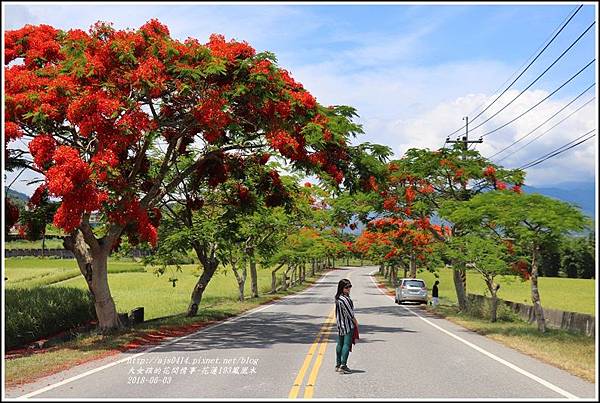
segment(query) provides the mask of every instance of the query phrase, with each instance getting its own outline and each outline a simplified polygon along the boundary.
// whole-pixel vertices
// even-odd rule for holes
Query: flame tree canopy
[[[351,120],[356,115],[353,108],[344,106],[324,107],[285,70],[277,66],[274,55],[268,52],[257,52],[247,43],[212,35],[206,44],[192,38],[182,41],[171,38],[167,27],[155,19],[134,30],[117,30],[107,23],[98,22],[87,32],[77,29],[65,31],[46,25],[30,26],[5,32],[5,132],[7,168],[26,167],[42,174],[45,179],[41,190],[60,201],[52,222],[69,234],[65,245],[74,250],[83,273],[85,263],[91,263],[95,272],[104,272],[108,253],[125,231],[130,237],[156,244],[160,213],[155,206],[191,174],[207,186],[215,186],[226,181],[233,171],[252,164],[264,164],[272,156],[281,157],[291,168],[319,175],[325,180],[352,190],[372,176],[369,167],[378,150],[370,145],[351,146],[348,141],[363,130]],[[278,204],[278,177],[276,172],[266,170],[264,190],[274,206]],[[96,211],[104,224],[104,233],[92,232],[88,217]],[[188,155],[194,155],[194,162],[183,171],[178,171],[176,161]],[[16,139],[24,140],[29,149],[22,149]],[[113,302],[109,293],[98,300]],[[149,162],[159,154],[159,165]],[[240,187],[240,197],[246,197],[246,189]],[[92,281],[107,282],[92,276]]]

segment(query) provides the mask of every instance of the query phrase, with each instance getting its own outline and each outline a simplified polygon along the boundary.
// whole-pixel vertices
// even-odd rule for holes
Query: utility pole
[[[473,140],[469,141],[468,138],[468,116],[462,117],[464,118],[462,119],[466,121],[466,131],[464,136],[459,140],[460,139],[454,140],[450,140],[450,136],[446,139],[446,143],[462,143],[463,147],[463,151],[466,152],[470,143],[481,143],[483,142],[483,138],[481,137],[477,140]]]

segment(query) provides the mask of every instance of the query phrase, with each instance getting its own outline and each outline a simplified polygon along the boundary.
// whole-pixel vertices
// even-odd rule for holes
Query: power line
[[[545,73],[559,61],[592,27],[595,23],[595,20],[566,50],[549,66],[532,82],[514,98],[507,104],[495,113],[479,124],[470,130],[475,130],[496,116],[500,113],[510,105],[523,94],[541,78],[545,75]]]
[[[512,123],[520,118],[544,102],[561,89],[567,84],[580,74],[592,64],[596,60],[594,59],[591,61],[574,75],[562,84],[550,94],[530,108],[521,114],[514,118],[508,122],[480,136],[480,137],[484,137],[501,129]]]
[[[576,113],[595,99],[595,97],[593,97],[584,104],[579,107],[557,123],[528,142],[522,146],[511,153],[495,162],[498,163],[502,161],[510,156],[515,154],[519,151],[526,147],[556,127]]]
[[[542,123],[528,133],[504,148],[499,151],[488,157],[490,159],[506,150],[526,138],[534,132],[556,116],[568,107],[593,87],[595,86],[595,82],[586,89],[578,95],[566,105],[564,106],[547,119]]]
[[[595,134],[584,139],[580,141],[579,140],[597,130],[593,129],[583,135],[548,153],[542,156],[537,159],[519,167],[518,169],[527,169],[537,165],[551,158],[569,150],[586,141],[587,141],[596,136]]]
[[[551,40],[533,60],[529,64],[509,86],[489,105],[475,117],[471,120],[473,121],[476,119],[494,104],[503,94],[507,92],[510,88],[529,68],[541,55],[554,40],[566,26],[580,9],[584,5],[580,5],[575,12],[556,34],[554,36]]]
[[[569,23],[571,20],[579,11],[583,7],[583,3],[569,15],[563,21],[553,32],[556,33],[549,35],[553,37],[545,41],[534,53],[539,52],[535,57],[529,64],[509,86],[489,105],[474,118],[471,120],[473,121],[483,113],[499,99],[529,68],[539,57],[548,47]],[[528,62],[526,61],[532,58],[530,57],[494,92],[496,93]],[[449,137],[457,133],[467,126],[463,126],[446,136]],[[543,45],[544,47],[540,52],[539,50]],[[475,110],[479,109],[484,106],[482,105]],[[549,42],[545,46],[544,45],[545,42]],[[475,111],[471,112],[475,114]]]

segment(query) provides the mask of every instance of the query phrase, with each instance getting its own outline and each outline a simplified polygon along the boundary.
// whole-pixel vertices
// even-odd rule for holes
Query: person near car
[[[350,297],[350,290],[352,286],[351,282],[347,279],[343,279],[339,281],[337,291],[335,297],[335,309],[336,321],[338,332],[338,337],[336,349],[336,371],[346,375],[352,372],[347,366],[347,362],[354,332],[358,327],[358,321],[355,319],[353,303]]]
[[[438,286],[439,282],[440,281],[436,280],[432,288],[432,304],[434,307],[438,305],[439,303],[439,293]]]

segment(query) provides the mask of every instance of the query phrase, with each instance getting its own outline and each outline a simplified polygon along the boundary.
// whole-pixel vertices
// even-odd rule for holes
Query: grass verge
[[[257,298],[247,299],[242,302],[231,299],[223,299],[208,306],[202,303],[198,316],[189,318],[182,314],[153,319],[140,324],[133,328],[123,330],[114,334],[105,336],[93,333],[80,335],[75,339],[53,347],[47,351],[36,353],[21,357],[5,360],[5,387],[13,387],[23,384],[33,382],[41,378],[89,361],[99,359],[148,344],[154,344],[167,338],[185,335],[218,321],[235,316],[261,305],[301,291],[313,285],[324,272],[320,272],[313,278],[307,276],[306,281],[285,291],[274,294],[263,294]]]
[[[543,334],[538,331],[536,325],[517,319],[510,321],[500,321],[493,323],[486,319],[459,312],[458,308],[451,300],[440,296],[440,304],[435,308],[426,305],[425,309],[477,333],[486,336],[520,352],[562,369],[593,383],[595,379],[595,338],[558,329],[549,329]],[[381,275],[375,274],[377,281],[393,293],[393,289]]]

